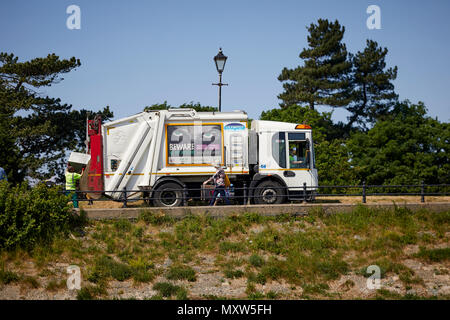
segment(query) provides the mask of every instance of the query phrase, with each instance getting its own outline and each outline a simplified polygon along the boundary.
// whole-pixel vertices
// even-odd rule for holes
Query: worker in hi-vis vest
[[[82,169],[82,173],[80,174],[76,173],[74,168],[70,165],[69,164],[67,170],[65,174],[66,184],[66,195],[72,194],[72,200],[74,208],[78,208],[77,193],[76,191],[77,187],[77,181],[81,179],[82,175],[84,172],[84,168]]]

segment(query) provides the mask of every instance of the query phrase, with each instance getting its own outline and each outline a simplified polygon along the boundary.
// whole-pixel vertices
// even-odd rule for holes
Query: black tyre
[[[153,202],[156,207],[176,207],[182,205],[183,195],[182,187],[175,183],[171,183],[167,182],[157,187],[153,194]]]
[[[273,181],[265,181],[259,184],[258,184],[254,192],[254,202],[257,204],[280,204],[285,202],[286,196],[284,188],[278,183]]]

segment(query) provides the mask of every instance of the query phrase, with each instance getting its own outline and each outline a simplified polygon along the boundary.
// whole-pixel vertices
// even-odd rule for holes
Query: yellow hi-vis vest
[[[81,177],[81,175],[77,173],[73,172],[74,173],[68,172],[65,173],[66,185],[66,190],[76,190],[76,181],[80,179]]]

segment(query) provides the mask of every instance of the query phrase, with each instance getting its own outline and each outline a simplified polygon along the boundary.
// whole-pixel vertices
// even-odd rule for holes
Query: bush
[[[195,282],[196,281],[196,277],[195,272],[191,267],[187,266],[174,266],[169,269],[169,270],[167,274],[167,279],[172,280],[181,280],[185,279],[191,282]]]
[[[16,282],[20,280],[20,276],[17,274],[13,272],[9,271],[5,271],[4,269],[0,269],[0,284],[8,284],[14,282]]]
[[[110,257],[105,255],[96,259],[94,269],[88,277],[88,281],[96,283],[101,283],[105,279],[111,277],[119,281],[124,281],[132,277],[132,269],[128,265],[115,261]]]
[[[159,292],[161,296],[166,297],[170,297],[174,295],[176,295],[178,299],[183,300],[187,299],[187,293],[185,289],[179,286],[166,282],[159,282],[153,285],[153,289]]]
[[[265,262],[263,258],[256,254],[253,254],[249,259],[250,264],[255,267],[259,267],[263,266],[264,262]]]
[[[37,243],[50,242],[57,233],[68,231],[71,227],[80,222],[70,212],[69,200],[67,196],[59,192],[59,188],[55,187],[50,188],[41,183],[31,189],[26,182],[14,187],[5,181],[0,181],[0,248],[12,249],[18,247],[26,248],[26,249],[34,247]]]
[[[244,272],[240,270],[238,270],[226,269],[224,272],[225,277],[231,279],[240,278],[244,276]]]
[[[420,252],[415,255],[417,257],[422,258],[428,261],[433,262],[442,262],[450,259],[450,248],[427,249],[420,247]]]

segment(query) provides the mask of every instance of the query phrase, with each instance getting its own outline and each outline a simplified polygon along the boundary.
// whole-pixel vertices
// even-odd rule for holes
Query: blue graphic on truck
[[[246,128],[245,125],[244,125],[240,123],[231,123],[224,126],[224,130],[230,130],[235,131],[244,130]]]

